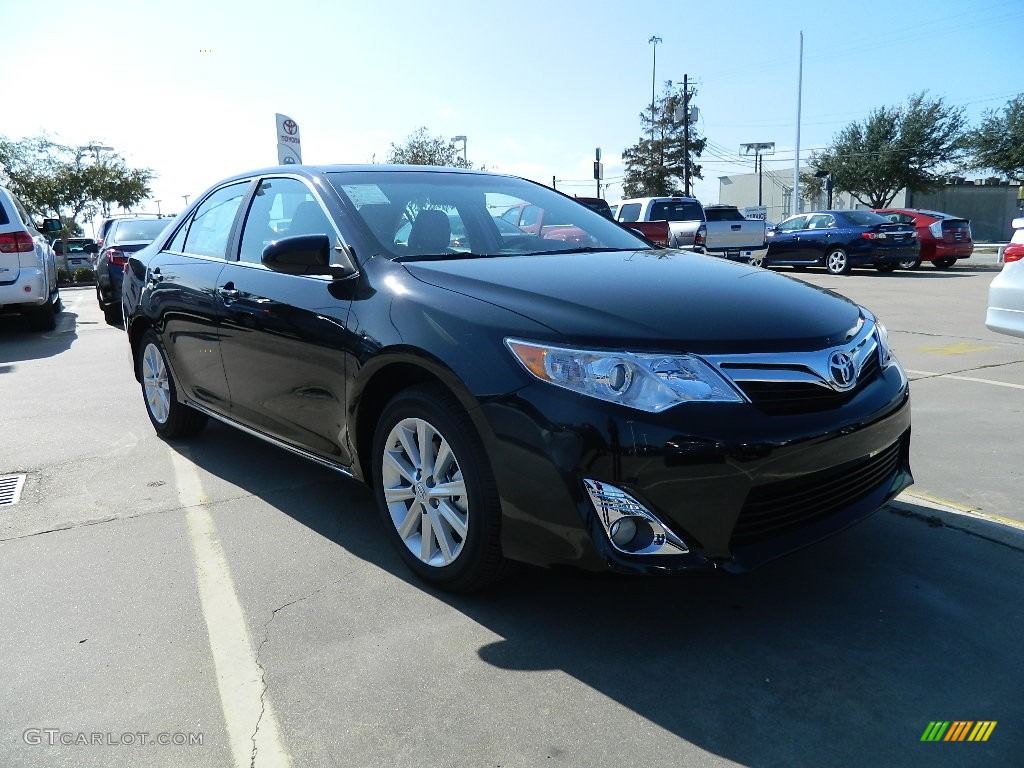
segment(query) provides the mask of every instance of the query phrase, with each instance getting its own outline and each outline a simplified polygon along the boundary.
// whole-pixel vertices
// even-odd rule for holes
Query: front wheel
[[[766,256],[763,254],[759,254],[757,255],[753,255],[748,262],[750,266],[762,268],[766,266]]]
[[[950,257],[935,259],[932,263],[937,269],[944,270],[951,268],[956,263],[957,259]]]
[[[921,263],[921,258],[913,258],[898,259],[897,264],[898,268],[902,270],[913,270],[918,268]]]
[[[506,566],[500,550],[500,507],[496,485],[481,441],[471,421],[456,399],[444,388],[435,385],[412,388],[398,394],[385,409],[376,428],[372,456],[374,489],[380,514],[391,539],[405,563],[424,580],[451,592],[472,592],[488,585],[502,576]]]
[[[834,275],[844,275],[850,272],[851,267],[847,253],[841,248],[835,248],[827,253],[825,260],[825,267],[827,272]]]
[[[159,338],[154,331],[148,329],[142,338],[136,363],[149,419],[157,433],[163,438],[186,438],[197,434],[206,424],[207,416],[178,401],[174,382]]]

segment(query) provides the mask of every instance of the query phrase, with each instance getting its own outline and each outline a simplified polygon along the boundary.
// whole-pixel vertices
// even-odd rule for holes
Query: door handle
[[[236,300],[240,297],[240,293],[234,286],[232,282],[230,282],[218,289],[218,294],[226,301],[232,301]]]

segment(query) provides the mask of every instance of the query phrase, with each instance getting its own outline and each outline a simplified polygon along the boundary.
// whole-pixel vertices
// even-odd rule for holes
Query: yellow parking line
[[[208,631],[211,654],[215,665],[219,692],[235,767],[246,768],[253,764],[254,749],[261,767],[288,768],[292,761],[282,745],[279,727],[264,686],[262,671],[254,653],[247,629],[245,616],[236,593],[225,553],[218,537],[214,521],[207,507],[198,471],[194,465],[176,451],[170,451],[180,501],[188,510],[186,519],[193,548],[201,604]]]
[[[974,508],[958,504],[954,502],[917,491],[905,491],[896,498],[909,497],[918,499],[945,507],[955,513],[988,521],[1024,531],[1024,522],[984,512]]]

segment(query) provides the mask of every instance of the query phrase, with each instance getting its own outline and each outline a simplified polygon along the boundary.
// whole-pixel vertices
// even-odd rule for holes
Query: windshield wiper
[[[493,253],[454,252],[453,253],[431,254],[412,254],[396,257],[392,260],[400,263],[405,262],[466,259],[485,258],[493,258],[510,255],[512,254]]]
[[[524,252],[520,255],[549,255],[579,253],[589,253],[612,252],[627,250],[637,250],[634,248],[627,249],[612,247],[579,246],[570,248],[556,249],[541,251],[532,251]]]

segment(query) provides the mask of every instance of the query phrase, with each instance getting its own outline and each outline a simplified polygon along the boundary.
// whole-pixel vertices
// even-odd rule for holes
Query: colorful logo
[[[951,742],[961,742],[965,741],[978,742],[988,741],[998,721],[932,721],[928,725],[919,741],[926,742],[946,741]]]

